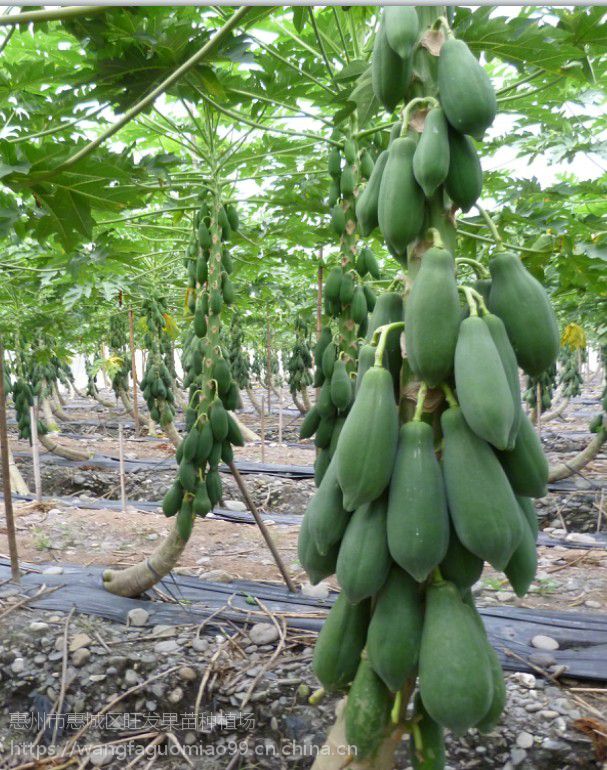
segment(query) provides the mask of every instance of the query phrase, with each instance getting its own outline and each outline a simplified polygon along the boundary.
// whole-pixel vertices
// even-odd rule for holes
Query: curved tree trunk
[[[45,422],[48,429],[51,433],[58,433],[58,426],[53,414],[52,408],[48,398],[44,397],[41,400],[41,404],[42,414]]]
[[[88,397],[86,393],[84,393],[78,389],[75,385],[71,386],[73,387],[74,392],[79,398],[83,399],[87,399]]]
[[[258,414],[261,414],[261,406],[256,397],[250,385],[246,387],[246,392],[251,403],[253,407]]]
[[[542,421],[545,423],[556,418],[560,417],[565,410],[569,403],[570,398],[566,397],[556,408],[551,411],[542,414]]]
[[[570,460],[555,465],[551,465],[549,471],[549,482],[552,482],[568,478],[585,467],[596,458],[607,438],[607,427],[604,420],[603,427],[592,439],[585,449],[580,452]]]
[[[173,421],[162,427],[162,429],[168,437],[173,445],[177,449],[183,440],[177,430]]]
[[[106,408],[110,409],[114,409],[116,406],[116,404],[106,400],[102,398],[98,392],[95,392],[94,399],[99,403]]]
[[[53,414],[61,421],[69,421],[70,417],[67,414],[63,409],[59,402],[49,399],[50,406]]]
[[[114,594],[127,597],[136,597],[154,586],[176,566],[187,543],[178,534],[175,523],[167,537],[146,560],[123,570],[106,570],[103,574],[103,585],[105,589]]]
[[[54,384],[53,387],[53,396],[54,394],[56,400],[60,406],[64,406],[66,405],[66,401],[65,400],[61,394],[56,384]],[[68,387],[68,396],[69,394],[69,389]]]
[[[88,452],[59,445],[49,438],[49,434],[45,434],[38,437],[41,444],[50,452],[70,460],[81,461],[88,460],[91,456]]]
[[[305,387],[301,390],[301,394],[302,400],[306,413],[310,411],[311,407],[311,405],[308,394],[307,387]]]
[[[9,471],[12,492],[19,495],[29,495],[29,489],[15,461],[10,445],[8,449]]]
[[[175,397],[176,404],[181,407],[184,411],[188,406],[188,402],[179,387],[175,384],[173,388],[173,392]]]
[[[240,429],[245,442],[249,442],[260,441],[260,437],[253,431],[243,424],[238,417],[235,412],[230,412],[230,414]]]
[[[134,412],[132,404],[128,395],[124,390],[120,390],[119,397],[123,404],[126,410],[130,415],[134,417]]]
[[[300,413],[301,415],[305,415],[306,414],[306,410],[303,404],[299,400],[297,396],[297,394],[292,392],[291,394],[293,402]]]

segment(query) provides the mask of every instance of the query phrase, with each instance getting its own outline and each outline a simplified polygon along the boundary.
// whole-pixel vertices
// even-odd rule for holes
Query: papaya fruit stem
[[[470,266],[474,269],[476,273],[479,278],[489,278],[490,274],[488,270],[482,263],[477,260],[470,258],[463,257],[459,257],[455,259],[456,266],[461,264]]]
[[[441,387],[445,395],[446,400],[450,407],[455,407],[459,406],[452,389],[447,383],[443,383]]]
[[[466,287],[469,288],[470,293],[477,303],[480,309],[482,315],[488,314],[489,312],[483,296],[476,290],[471,287]]]
[[[396,694],[393,706],[391,713],[391,720],[393,724],[398,724],[400,720],[400,716],[402,704],[402,691],[398,690]]]
[[[470,315],[474,317],[478,315],[478,308],[475,300],[472,294],[472,288],[465,286],[458,286],[458,290],[464,295],[466,300],[469,307]]]
[[[434,227],[428,228],[428,235],[432,243],[433,247],[440,248],[444,248],[444,243],[438,229]]]
[[[426,383],[422,382],[419,389],[417,398],[415,411],[413,417],[413,421],[420,421],[424,410],[424,406],[425,400],[427,393],[428,387]]]
[[[383,361],[383,356],[387,342],[388,334],[392,331],[397,329],[400,330],[404,329],[404,322],[397,322],[385,325],[379,328],[376,332],[380,332],[375,355],[375,360],[374,365],[383,369],[382,359]]]
[[[409,126],[410,117],[413,110],[413,108],[421,106],[423,104],[432,107],[436,107],[440,105],[434,97],[428,96],[417,97],[408,102],[408,103],[403,109],[401,113],[402,128],[401,129],[401,136],[405,136]]]
[[[431,574],[431,580],[432,584],[438,584],[444,582],[444,579],[441,572],[439,566],[435,567]]]
[[[481,204],[478,202],[475,204],[477,209],[485,221],[497,246],[500,248],[503,248],[503,240],[498,230],[496,225],[489,214]]]
[[[423,741],[421,731],[419,725],[414,722],[411,726],[411,733],[413,737],[414,744],[416,752],[423,754]]]

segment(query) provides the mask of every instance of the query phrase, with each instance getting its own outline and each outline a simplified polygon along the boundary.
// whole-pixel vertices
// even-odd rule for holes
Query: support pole
[[[129,339],[131,358],[131,371],[133,382],[133,413],[135,434],[139,435],[139,420],[138,397],[138,388],[135,351],[134,338],[134,318],[132,308],[129,311]]]
[[[124,445],[123,426],[120,422],[118,427],[119,449],[119,472],[120,478],[121,500],[123,513],[126,513],[126,491],[125,478]]]
[[[541,384],[537,382],[536,391],[536,426],[537,432],[541,437],[542,417],[542,391]]]
[[[12,579],[16,582],[20,582],[20,574],[18,553],[12,501],[12,494],[10,478],[9,453],[6,413],[6,396],[4,386],[4,347],[0,340],[0,449],[2,457],[2,477],[6,524],[9,553],[10,555]]]
[[[233,461],[230,461],[229,467],[247,506],[251,512],[255,520],[281,574],[290,592],[296,593],[296,588],[289,575],[278,551],[265,524],[262,519],[256,506],[249,494],[246,486],[240,474]]]
[[[322,314],[323,292],[323,250],[321,246],[319,254],[319,264],[317,272],[317,297],[316,320],[316,331],[317,339],[319,339],[322,331]]]
[[[267,394],[268,414],[271,414],[271,400],[272,378],[272,369],[271,346],[271,333],[269,315],[266,307],[266,384]]]
[[[283,401],[284,397],[282,387],[279,392],[279,404],[278,427],[278,443],[280,447],[283,442]]]
[[[260,431],[261,445],[261,462],[264,463],[265,461],[265,399],[263,395],[261,398]]]
[[[40,503],[42,499],[41,476],[38,437],[37,411],[35,406],[30,406],[30,413],[31,436],[32,446],[32,456],[34,477],[36,502]]]

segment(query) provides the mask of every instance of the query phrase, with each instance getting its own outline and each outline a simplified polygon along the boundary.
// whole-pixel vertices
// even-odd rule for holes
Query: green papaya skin
[[[357,759],[364,759],[374,756],[383,741],[390,717],[390,712],[392,705],[392,697],[388,689],[382,681],[373,670],[368,661],[363,658],[360,663],[349,693],[344,712],[346,741],[348,745],[357,747]]]
[[[363,237],[368,237],[378,225],[378,204],[380,187],[382,178],[388,159],[388,151],[384,150],[379,156],[376,162],[370,177],[365,187],[356,202],[356,215],[358,228]]]
[[[498,452],[498,457],[516,495],[539,498],[546,495],[549,472],[549,466],[548,461],[544,453],[540,439],[528,416],[523,413],[513,449],[509,451]]]
[[[452,37],[446,40],[441,49],[438,62],[438,80],[439,98],[448,120],[452,127],[462,134],[469,134],[479,140],[482,138],[487,128],[492,124],[496,114],[497,106],[495,93],[488,75],[470,51],[465,42]]]
[[[450,157],[448,127],[443,111],[439,108],[433,108],[426,116],[422,133],[413,157],[413,170],[415,178],[427,198],[430,198],[445,180],[449,171]]]
[[[439,566],[442,576],[447,580],[453,583],[460,589],[467,589],[474,585],[480,578],[483,571],[484,564],[483,560],[479,558],[466,549],[461,543],[452,525],[451,524],[450,530],[448,550],[443,560]]]
[[[383,22],[377,32],[374,44],[371,63],[372,85],[374,95],[388,112],[393,112],[396,106],[404,97],[412,72],[412,63],[410,59],[404,60],[391,48],[388,42]]]
[[[472,142],[468,137],[450,129],[449,134],[449,147],[450,157],[449,170],[445,183],[446,190],[453,203],[460,207],[464,213],[468,212],[480,197],[482,189],[482,171],[480,161]]]
[[[521,520],[516,499],[504,471],[490,446],[469,428],[459,407],[450,407],[440,416],[444,440],[442,460],[443,475],[451,519],[459,539],[464,547],[499,570],[503,570],[519,543],[522,536]]]
[[[313,406],[304,418],[301,425],[299,435],[300,439],[304,439],[309,438],[314,435],[319,425],[321,418],[315,406]]]
[[[489,264],[492,277],[492,284],[489,299],[489,309],[502,319],[519,364],[528,375],[537,376],[547,369],[556,359],[560,344],[557,320],[547,294],[543,287],[527,270],[519,258],[511,253],[503,252],[494,257]]]
[[[378,498],[388,485],[392,472],[398,439],[398,413],[395,401],[392,378],[386,369],[374,365],[364,374],[359,391],[343,427],[335,454],[338,480],[344,494],[344,508],[351,511]]]
[[[423,622],[423,613],[419,585],[406,573],[397,566],[393,565],[386,581],[376,598],[367,636],[367,651],[368,659],[372,667],[392,692],[396,692],[404,686],[406,679],[415,673],[419,656],[419,651]]]
[[[455,353],[454,370],[457,395],[460,406],[467,423],[476,435],[499,449],[505,449],[508,445],[515,416],[515,409],[509,384],[498,352],[488,327],[479,316],[471,316],[461,322]]]
[[[342,499],[343,497],[336,478],[335,462],[331,462],[319,487],[307,506],[305,514],[308,520],[308,530],[319,553],[324,556],[328,553],[331,547],[340,542],[350,519],[350,514],[343,509]]]
[[[421,751],[416,748],[413,734],[411,734],[409,741],[410,758],[413,770],[445,770],[445,755],[444,732],[442,727],[432,719],[424,707],[420,694],[416,693],[414,704],[414,718],[420,733],[422,745]]]
[[[418,582],[423,582],[446,555],[449,539],[449,519],[442,475],[434,449],[433,429],[424,421],[407,422],[400,428],[399,443],[390,486],[387,520],[387,534],[390,553],[395,562]]]
[[[530,498],[522,496],[517,496],[517,501],[532,532],[535,540],[537,540],[539,529],[539,524],[537,514],[534,507],[533,502]]]
[[[352,395],[352,391],[350,378],[346,370],[346,364],[342,359],[338,359],[335,363],[331,377],[331,383],[330,387],[331,395],[331,399],[338,412],[343,412],[347,410],[350,404]]]
[[[354,679],[360,662],[360,656],[365,644],[370,615],[370,602],[362,602],[356,605],[349,604],[344,594],[339,594],[323,625],[316,643],[313,658],[313,671],[326,691],[330,692],[342,690]]]
[[[414,46],[417,41],[419,34],[419,20],[416,9],[412,6],[385,6],[383,16],[387,41],[391,48],[399,55],[401,59],[406,60],[412,56]]]
[[[355,395],[358,393],[363,377],[367,370],[374,365],[375,355],[375,348],[368,344],[361,346],[359,353],[355,390]]]
[[[314,465],[314,477],[315,485],[319,487],[325,474],[331,459],[331,452],[327,449],[321,449],[318,453]]]
[[[356,509],[350,518],[341,542],[336,567],[336,577],[344,593],[351,603],[357,603],[374,595],[384,585],[392,563],[387,543],[386,530],[387,500],[383,497]]]
[[[387,324],[404,321],[404,308],[402,296],[396,292],[386,292],[378,297],[373,311],[370,315],[366,339],[371,340],[376,329]],[[394,382],[398,383],[402,363],[400,343],[400,334],[393,332],[388,337],[386,345],[385,362],[392,375]],[[359,373],[357,381],[357,389],[362,379],[359,367]]]
[[[409,137],[400,137],[390,145],[388,159],[381,181],[378,204],[378,215],[379,227],[390,250],[401,263],[406,263],[407,246],[417,238],[423,223],[425,204],[425,197],[413,174],[413,158],[416,147],[415,141]]]
[[[513,448],[519,429],[523,412],[522,407],[518,365],[515,354],[507,334],[505,326],[499,317],[491,313],[487,313],[482,315],[482,320],[487,326],[500,357],[506,376],[510,390],[515,411],[515,415],[508,440],[507,449]],[[490,282],[486,281],[489,285],[486,289],[490,289]]]
[[[322,580],[334,574],[339,549],[338,545],[333,546],[324,556],[319,553],[309,530],[309,520],[305,515],[300,528],[298,543],[298,558],[300,563],[308,575],[312,585],[316,585]]]
[[[426,603],[419,662],[419,686],[423,704],[434,721],[460,735],[480,721],[488,711],[493,697],[493,682],[486,646],[486,640],[460,597],[458,589],[451,583],[443,582],[428,586],[426,594]]]
[[[523,597],[528,591],[530,586],[535,578],[537,570],[537,561],[536,538],[522,510],[520,511],[523,527],[522,525],[523,535],[520,544],[514,552],[504,571],[513,589],[518,597]]]
[[[455,275],[455,265],[452,255],[444,249],[433,247],[425,252],[422,258],[420,268],[405,306],[405,341],[407,354],[412,370],[430,386],[435,386],[446,380],[452,372],[461,316],[461,312]]]

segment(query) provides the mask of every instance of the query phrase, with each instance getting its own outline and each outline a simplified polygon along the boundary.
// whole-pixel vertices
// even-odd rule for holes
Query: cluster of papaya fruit
[[[446,223],[452,204],[467,211],[481,194],[480,166],[470,137],[480,138],[495,116],[495,96],[486,74],[464,44],[453,38],[441,19],[432,32],[448,32],[440,50],[424,47],[423,56],[438,56],[436,99],[416,99],[405,106],[402,123],[358,199],[356,216],[371,232],[378,224],[392,254],[405,267],[417,242],[405,297],[390,291],[377,299],[358,358],[358,371],[347,382],[339,372],[333,401],[333,377],[338,363],[326,337],[315,360],[323,379],[315,414],[305,418],[303,432],[322,429],[324,421],[341,420],[337,440],[321,448],[322,480],[304,515],[298,545],[299,559],[314,584],[335,573],[342,590],[318,637],[313,669],[327,691],[349,690],[345,711],[346,738],[362,758],[374,756],[393,722],[404,723],[411,736],[413,768],[444,768],[444,728],[461,734],[473,726],[486,732],[498,722],[506,699],[500,662],[488,640],[470,590],[487,562],[504,573],[518,596],[524,595],[535,576],[537,521],[532,498],[545,495],[549,467],[539,439],[521,405],[519,367],[536,378],[554,363],[559,349],[558,326],[546,292],[515,255],[496,247],[488,268],[475,262],[479,274],[490,276],[472,285],[458,285],[459,267],[431,213],[438,209]],[[415,61],[424,34],[415,7],[385,6],[372,58],[373,85],[380,102],[391,111],[407,94],[417,76]],[[417,682],[413,716],[406,717],[405,701]],[[421,106],[414,122],[422,135],[417,141],[408,122],[414,106]]]
[[[228,358],[231,370],[232,376],[238,388],[243,389],[250,386],[250,365],[248,357],[245,352],[244,347],[245,336],[242,324],[242,317],[237,308],[233,313],[230,325],[230,330],[228,352]]]
[[[184,384],[189,390],[189,403],[186,412],[186,435],[177,450],[176,459],[179,466],[177,478],[163,499],[162,508],[166,516],[177,516],[176,525],[180,537],[187,541],[191,533],[195,516],[205,516],[222,497],[222,486],[218,468],[220,461],[230,463],[233,459],[233,446],[243,446],[244,442],[238,424],[229,412],[240,404],[239,389],[232,376],[225,352],[221,347],[221,313],[224,305],[232,304],[234,291],[228,275],[232,272],[232,263],[224,244],[238,227],[238,216],[235,207],[222,205],[212,194],[207,202],[206,191],[201,194],[201,205],[193,220],[193,232],[185,261],[189,275],[188,306],[193,315],[192,323],[186,335],[182,361],[185,372]]]
[[[123,312],[118,312],[111,316],[109,327],[109,337],[108,341],[112,357],[116,363],[111,372],[111,386],[116,397],[119,398],[122,393],[128,392],[129,386],[129,376],[131,372],[130,364],[126,349],[128,330],[126,314]]]
[[[524,394],[524,400],[532,411],[536,414],[539,400],[540,413],[543,413],[550,409],[557,385],[557,369],[556,364],[551,364],[546,370],[535,376],[528,376],[526,380],[526,386]]]
[[[22,378],[18,378],[12,386],[12,393],[16,414],[19,438],[27,439],[31,444],[32,438],[32,434],[30,414],[30,409],[34,404],[34,392],[30,384]],[[37,430],[39,435],[45,435],[48,431],[46,425],[42,420],[38,420],[37,425]],[[5,391],[7,395],[11,389],[6,387],[6,379],[5,382]],[[10,379],[8,383],[10,387]]]
[[[580,371],[579,362],[578,351],[564,344],[559,357],[561,366],[559,374],[559,382],[561,389],[562,395],[568,398],[573,398],[581,394],[581,388],[583,384],[583,379]]]
[[[166,302],[162,298],[144,300],[142,307],[147,321],[146,344],[148,351],[148,358],[144,375],[140,384],[143,396],[150,412],[151,419],[162,426],[166,426],[173,421],[175,414],[174,379],[164,360],[160,342],[162,337],[166,336],[165,325]]]
[[[289,389],[294,398],[303,390],[312,384],[312,380],[311,371],[313,362],[309,342],[309,330],[308,325],[301,317],[297,316],[295,322],[295,341],[289,356],[282,360],[287,360],[286,366]]]
[[[85,393],[93,399],[98,394],[97,379],[97,371],[95,368],[94,363],[88,356],[84,356],[84,363],[85,371],[87,378],[87,383]]]

